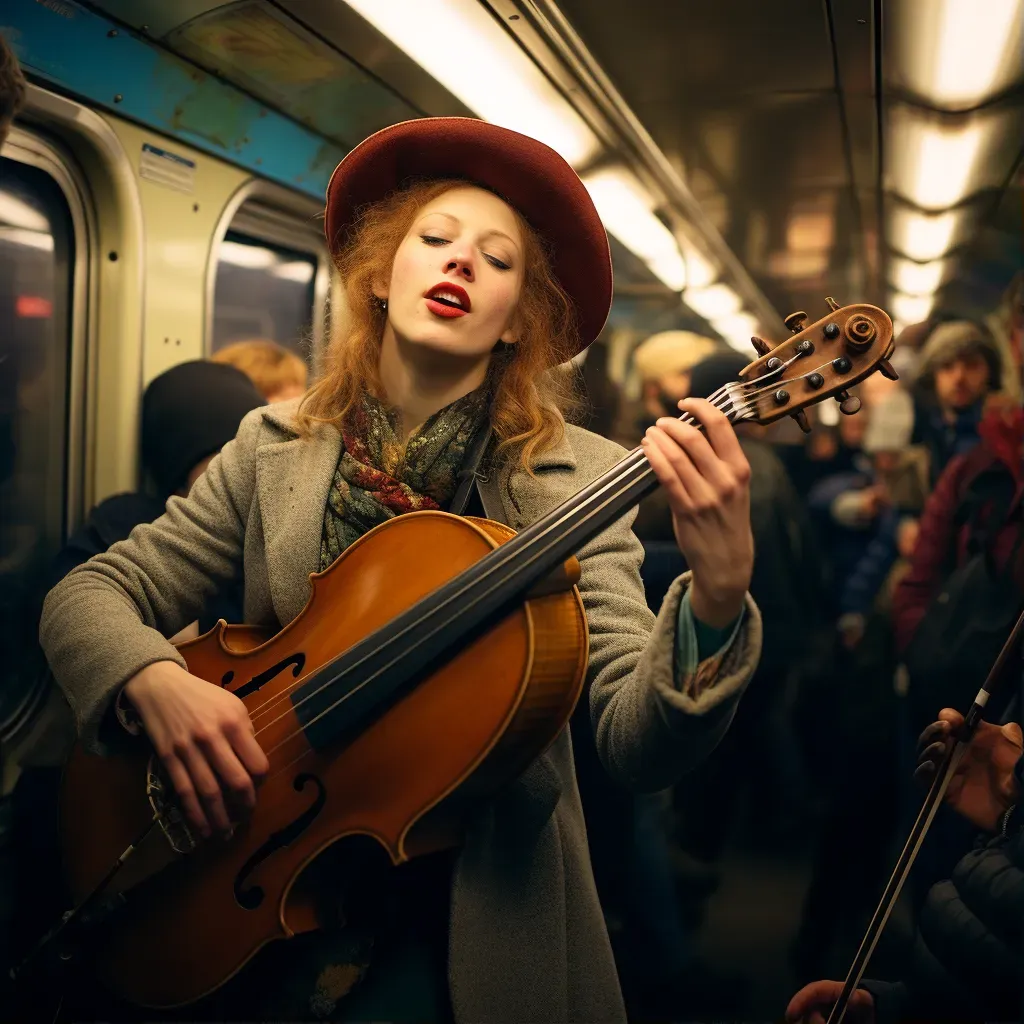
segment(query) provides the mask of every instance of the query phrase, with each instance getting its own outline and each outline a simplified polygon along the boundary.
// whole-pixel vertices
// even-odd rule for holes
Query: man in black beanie
[[[171,495],[185,496],[221,448],[234,437],[243,418],[250,411],[267,403],[245,374],[231,366],[198,360],[176,365],[151,381],[143,396],[141,419],[141,458],[144,481],[141,490],[112,496],[97,505],[55,559],[45,586],[47,591],[78,565],[107,550],[113,543],[127,538],[134,526],[160,517]],[[230,622],[240,622],[241,605],[237,595],[223,594],[199,621],[201,632],[223,617]]]
[[[39,605],[46,593],[71,570],[129,535],[135,526],[158,519],[171,495],[185,495],[220,449],[234,437],[245,414],[266,403],[246,375],[232,366],[193,360],[176,366],[152,380],[143,397],[141,421],[142,471],[148,482],[139,491],[114,495],[97,505],[52,563],[48,576],[40,582]],[[27,766],[21,773],[13,793],[16,870],[21,881],[14,910],[16,924],[25,952],[67,905],[68,896],[61,881],[56,805],[61,768],[41,766]],[[208,630],[222,617],[229,622],[242,622],[242,597],[240,583],[219,593],[188,631],[192,635]]]

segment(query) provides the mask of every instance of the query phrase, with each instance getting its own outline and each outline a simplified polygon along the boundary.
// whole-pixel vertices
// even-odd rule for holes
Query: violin
[[[303,876],[320,854],[348,835],[372,836],[396,865],[430,852],[457,847],[471,810],[523,772],[561,733],[581,693],[588,665],[588,632],[574,552],[658,486],[640,447],[591,484],[520,533],[488,520],[427,510],[399,516],[366,533],[323,572],[312,574],[310,599],[299,616],[273,636],[250,626],[224,624],[178,647],[190,673],[233,692],[243,701],[271,766],[252,813],[225,839],[202,840],[192,834],[145,740],[136,751],[99,758],[76,747],[64,771],[60,811],[63,860],[75,907],[45,943],[73,926],[86,927],[99,974],[114,993],[137,1005],[158,1009],[185,1006],[218,989],[266,944],[323,926]],[[840,307],[829,298],[829,315],[805,327],[805,313],[786,318],[792,336],[777,345],[752,338],[759,357],[710,400],[734,422],[770,423],[791,414],[808,430],[804,408],[834,395],[847,415],[861,404],[846,390],[877,370],[892,378],[892,324],[886,312],[867,303]]]

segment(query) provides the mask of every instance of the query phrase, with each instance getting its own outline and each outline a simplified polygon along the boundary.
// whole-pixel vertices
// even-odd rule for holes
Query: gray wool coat
[[[103,752],[115,696],[124,683],[148,664],[161,660],[183,661],[166,638],[193,620],[219,585],[244,573],[245,622],[278,627],[294,619],[308,601],[308,574],[318,569],[323,513],[340,450],[339,432],[325,425],[311,438],[298,438],[294,425],[295,401],[252,411],[186,499],[170,498],[165,514],[70,573],[46,598],[39,634],[55,677],[68,699],[87,747]],[[592,873],[568,729],[515,783],[479,811],[457,859],[451,899],[449,981],[454,1014],[459,1023],[625,1022],[623,1000]],[[697,683],[681,691],[674,676],[676,622],[686,577],[674,583],[656,620],[647,608],[639,572],[643,550],[630,530],[632,512],[593,539],[578,554],[582,570],[580,586],[590,629],[589,697],[600,758],[613,777],[635,789],[652,791],[667,787],[711,752],[728,727],[738,700],[758,661],[761,643],[760,615],[749,597],[741,627],[721,662],[703,663]],[[534,479],[508,461],[479,486],[487,516],[520,530],[604,472],[625,454],[619,445],[571,425],[559,445],[536,458]]]

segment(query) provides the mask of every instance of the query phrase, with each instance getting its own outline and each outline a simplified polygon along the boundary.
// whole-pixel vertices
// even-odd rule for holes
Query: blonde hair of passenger
[[[308,372],[305,362],[292,351],[271,340],[258,339],[237,342],[218,350],[212,357],[212,361],[231,365],[245,373],[265,399],[272,401],[283,392],[297,390],[302,392],[306,391]]]
[[[692,332],[679,330],[670,330],[655,334],[648,338],[635,349],[633,355],[633,365],[638,376],[644,382],[658,380],[670,374],[687,372],[719,348],[713,340]]]

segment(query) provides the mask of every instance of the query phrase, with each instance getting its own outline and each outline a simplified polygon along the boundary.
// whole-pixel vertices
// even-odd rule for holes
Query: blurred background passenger
[[[245,373],[268,403],[286,401],[304,394],[308,381],[308,370],[305,362],[296,353],[271,340],[260,339],[236,342],[218,350],[211,358],[214,363],[230,365]]]

